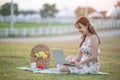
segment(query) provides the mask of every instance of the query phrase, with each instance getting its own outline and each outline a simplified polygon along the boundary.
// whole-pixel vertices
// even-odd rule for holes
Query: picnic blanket
[[[30,69],[32,68],[25,66],[20,66],[22,67],[17,67],[17,69],[19,69],[33,72],[34,73],[42,73],[55,74],[67,74],[67,72],[63,72],[59,71],[59,69],[58,68],[54,68],[44,69],[42,70],[37,68],[33,70]],[[104,72],[103,72],[100,72],[96,73],[90,73],[93,74],[109,74]]]

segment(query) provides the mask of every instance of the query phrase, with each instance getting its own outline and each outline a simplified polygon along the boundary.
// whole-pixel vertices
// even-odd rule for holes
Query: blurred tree
[[[77,17],[82,16],[84,16],[84,11],[82,7],[78,7],[75,11],[75,13]]]
[[[3,4],[0,8],[0,14],[4,16],[10,15],[11,5],[11,3],[7,3]],[[14,14],[16,14],[17,16],[18,12],[18,5],[17,4],[13,4],[14,10]]]
[[[58,12],[57,8],[56,10],[56,5],[54,4],[50,5],[46,3],[46,4],[43,5],[43,9],[40,10],[40,13],[41,17],[45,18],[48,17],[54,17],[54,14]]]
[[[115,7],[120,6],[120,1],[118,1],[116,5],[115,6]]]
[[[96,12],[96,10],[94,8],[90,7],[88,7],[88,14],[93,13],[91,12]]]
[[[76,7],[75,13],[77,17],[81,16],[85,16],[85,7],[78,7],[77,9]],[[96,11],[94,8],[90,7],[88,7],[88,14],[89,14]]]

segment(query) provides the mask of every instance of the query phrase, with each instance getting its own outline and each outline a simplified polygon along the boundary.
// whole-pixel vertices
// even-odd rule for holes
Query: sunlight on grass
[[[66,56],[69,55],[75,55],[77,52],[78,47],[79,43],[78,41],[59,42],[49,42],[25,43],[0,43],[0,80],[120,80],[120,75],[119,77],[120,71],[120,51],[120,36],[113,36],[115,37],[104,38],[102,39],[101,50],[102,52],[100,57],[101,67],[100,71],[104,72],[108,72],[110,74],[106,75],[86,75],[68,74],[35,74],[31,72],[25,71],[20,70],[16,69],[16,67],[23,66],[27,65],[28,67],[30,63],[30,54],[32,47],[39,43],[47,45],[50,49],[56,48],[60,48],[64,50]],[[50,67],[55,67],[54,62],[54,60],[52,56],[51,59],[51,63]]]

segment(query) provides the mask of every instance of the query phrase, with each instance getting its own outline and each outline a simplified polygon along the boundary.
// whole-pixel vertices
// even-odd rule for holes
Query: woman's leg
[[[69,67],[68,69],[68,65],[63,65],[60,67],[60,71],[63,72],[70,72]]]

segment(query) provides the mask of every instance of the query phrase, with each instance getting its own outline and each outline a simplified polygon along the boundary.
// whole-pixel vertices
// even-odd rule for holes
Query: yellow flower
[[[35,53],[36,56],[44,59],[47,58],[47,54],[45,52],[41,51],[42,52]]]

